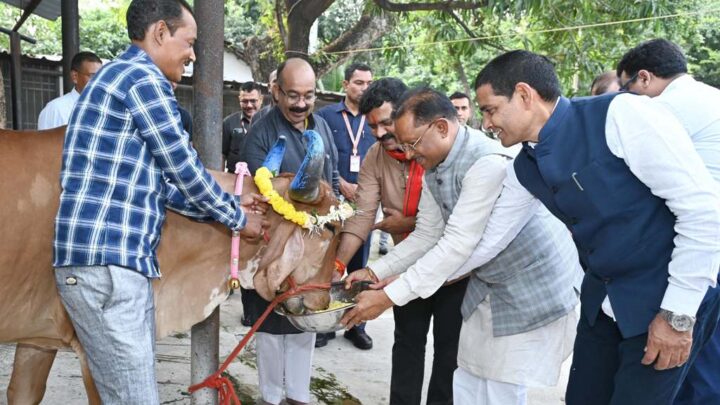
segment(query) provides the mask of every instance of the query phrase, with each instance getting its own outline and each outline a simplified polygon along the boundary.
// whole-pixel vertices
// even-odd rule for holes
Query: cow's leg
[[[71,341],[70,344],[80,360],[81,370],[83,381],[85,387],[89,405],[101,405],[101,400],[93,378],[89,368],[86,353],[76,338]]]
[[[8,405],[21,404],[40,404],[45,392],[47,379],[56,355],[57,349],[47,349],[32,345],[20,343],[16,345],[12,376],[7,391]]]

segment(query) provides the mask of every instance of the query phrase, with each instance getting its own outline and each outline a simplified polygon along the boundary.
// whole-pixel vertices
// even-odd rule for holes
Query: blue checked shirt
[[[182,127],[176,101],[169,82],[144,51],[133,45],[124,54],[102,68],[84,90],[73,111],[67,128],[63,153],[60,206],[55,222],[54,267],[104,265],[115,265],[135,269],[147,277],[160,277],[155,251],[158,245],[166,207],[185,215],[199,219],[214,219],[235,230],[245,227],[245,217],[234,197],[224,192],[204,168]]]

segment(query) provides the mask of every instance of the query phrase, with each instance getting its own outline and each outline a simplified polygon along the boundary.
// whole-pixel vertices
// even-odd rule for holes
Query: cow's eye
[[[332,224],[328,223],[326,224],[325,225],[326,229],[327,229],[333,233],[334,235],[336,232],[336,227]]]

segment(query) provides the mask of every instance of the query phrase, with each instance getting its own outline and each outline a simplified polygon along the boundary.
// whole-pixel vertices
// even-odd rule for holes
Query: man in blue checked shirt
[[[127,11],[128,34],[133,43],[125,53],[99,71],[78,100],[67,127],[61,175],[62,194],[55,224],[54,261],[56,285],[82,345],[87,353],[90,369],[104,404],[159,404],[154,368],[154,307],[151,280],[160,276],[156,255],[166,207],[193,218],[217,220],[247,238],[257,238],[264,224],[261,215],[243,212],[241,205],[232,195],[226,194],[203,167],[183,130],[171,82],[179,82],[187,64],[195,60],[193,48],[197,30],[191,7],[183,0],[133,0]],[[260,198],[251,196],[243,206],[252,204]]]

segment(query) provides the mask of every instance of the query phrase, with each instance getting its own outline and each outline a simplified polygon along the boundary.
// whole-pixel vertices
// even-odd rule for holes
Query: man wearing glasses
[[[624,89],[639,94],[649,96],[666,108],[679,120],[689,135],[693,145],[716,182],[720,180],[720,90],[698,81],[687,73],[687,61],[681,49],[675,44],[664,39],[654,39],[643,43],[627,52],[618,64],[616,77],[622,80]],[[720,387],[717,383],[720,378],[720,329],[717,329],[712,338],[700,352],[694,364],[689,370],[674,404],[720,403]]]
[[[306,129],[316,131],[322,138],[326,153],[324,165],[323,179],[332,185],[335,194],[339,196],[338,154],[328,125],[322,118],[312,113],[316,98],[315,89],[316,76],[309,62],[299,58],[291,58],[279,65],[277,72],[277,81],[271,90],[278,103],[262,119],[251,126],[241,155],[253,175],[263,163],[270,150],[280,136],[284,136],[286,140],[286,149],[279,172],[297,172],[306,154],[306,146],[303,139],[303,133]],[[315,334],[302,332],[291,325],[286,318],[271,312],[256,334],[257,360],[260,392],[265,403],[277,405],[285,398],[289,404],[304,404],[310,401],[309,389]],[[242,298],[246,320],[253,324],[270,303],[261,298],[254,290],[243,290]]]
[[[375,291],[365,291],[358,295],[356,305],[341,321],[348,327],[367,319],[373,319],[393,305],[405,305],[412,299],[431,296],[442,286],[469,276],[468,286],[460,310],[463,320],[459,334],[457,366],[453,379],[453,404],[521,405],[526,403],[527,386],[551,386],[557,383],[562,362],[570,354],[577,317],[574,309],[578,301],[576,292],[582,275],[575,247],[566,228],[536,201],[514,198],[525,191],[520,186],[504,187],[505,174],[513,154],[499,144],[471,128],[459,124],[455,108],[445,95],[430,89],[417,89],[404,96],[394,118],[396,134],[407,157],[422,165],[426,170],[415,230],[389,253],[363,270],[347,276],[347,283],[360,279],[373,280]]]
[[[262,87],[254,82],[250,81],[242,84],[240,90],[238,98],[241,110],[228,116],[223,121],[222,153],[226,163],[227,171],[231,173],[235,172],[236,163],[240,161],[240,156],[244,141],[250,127],[253,118],[260,108],[262,104]]]

